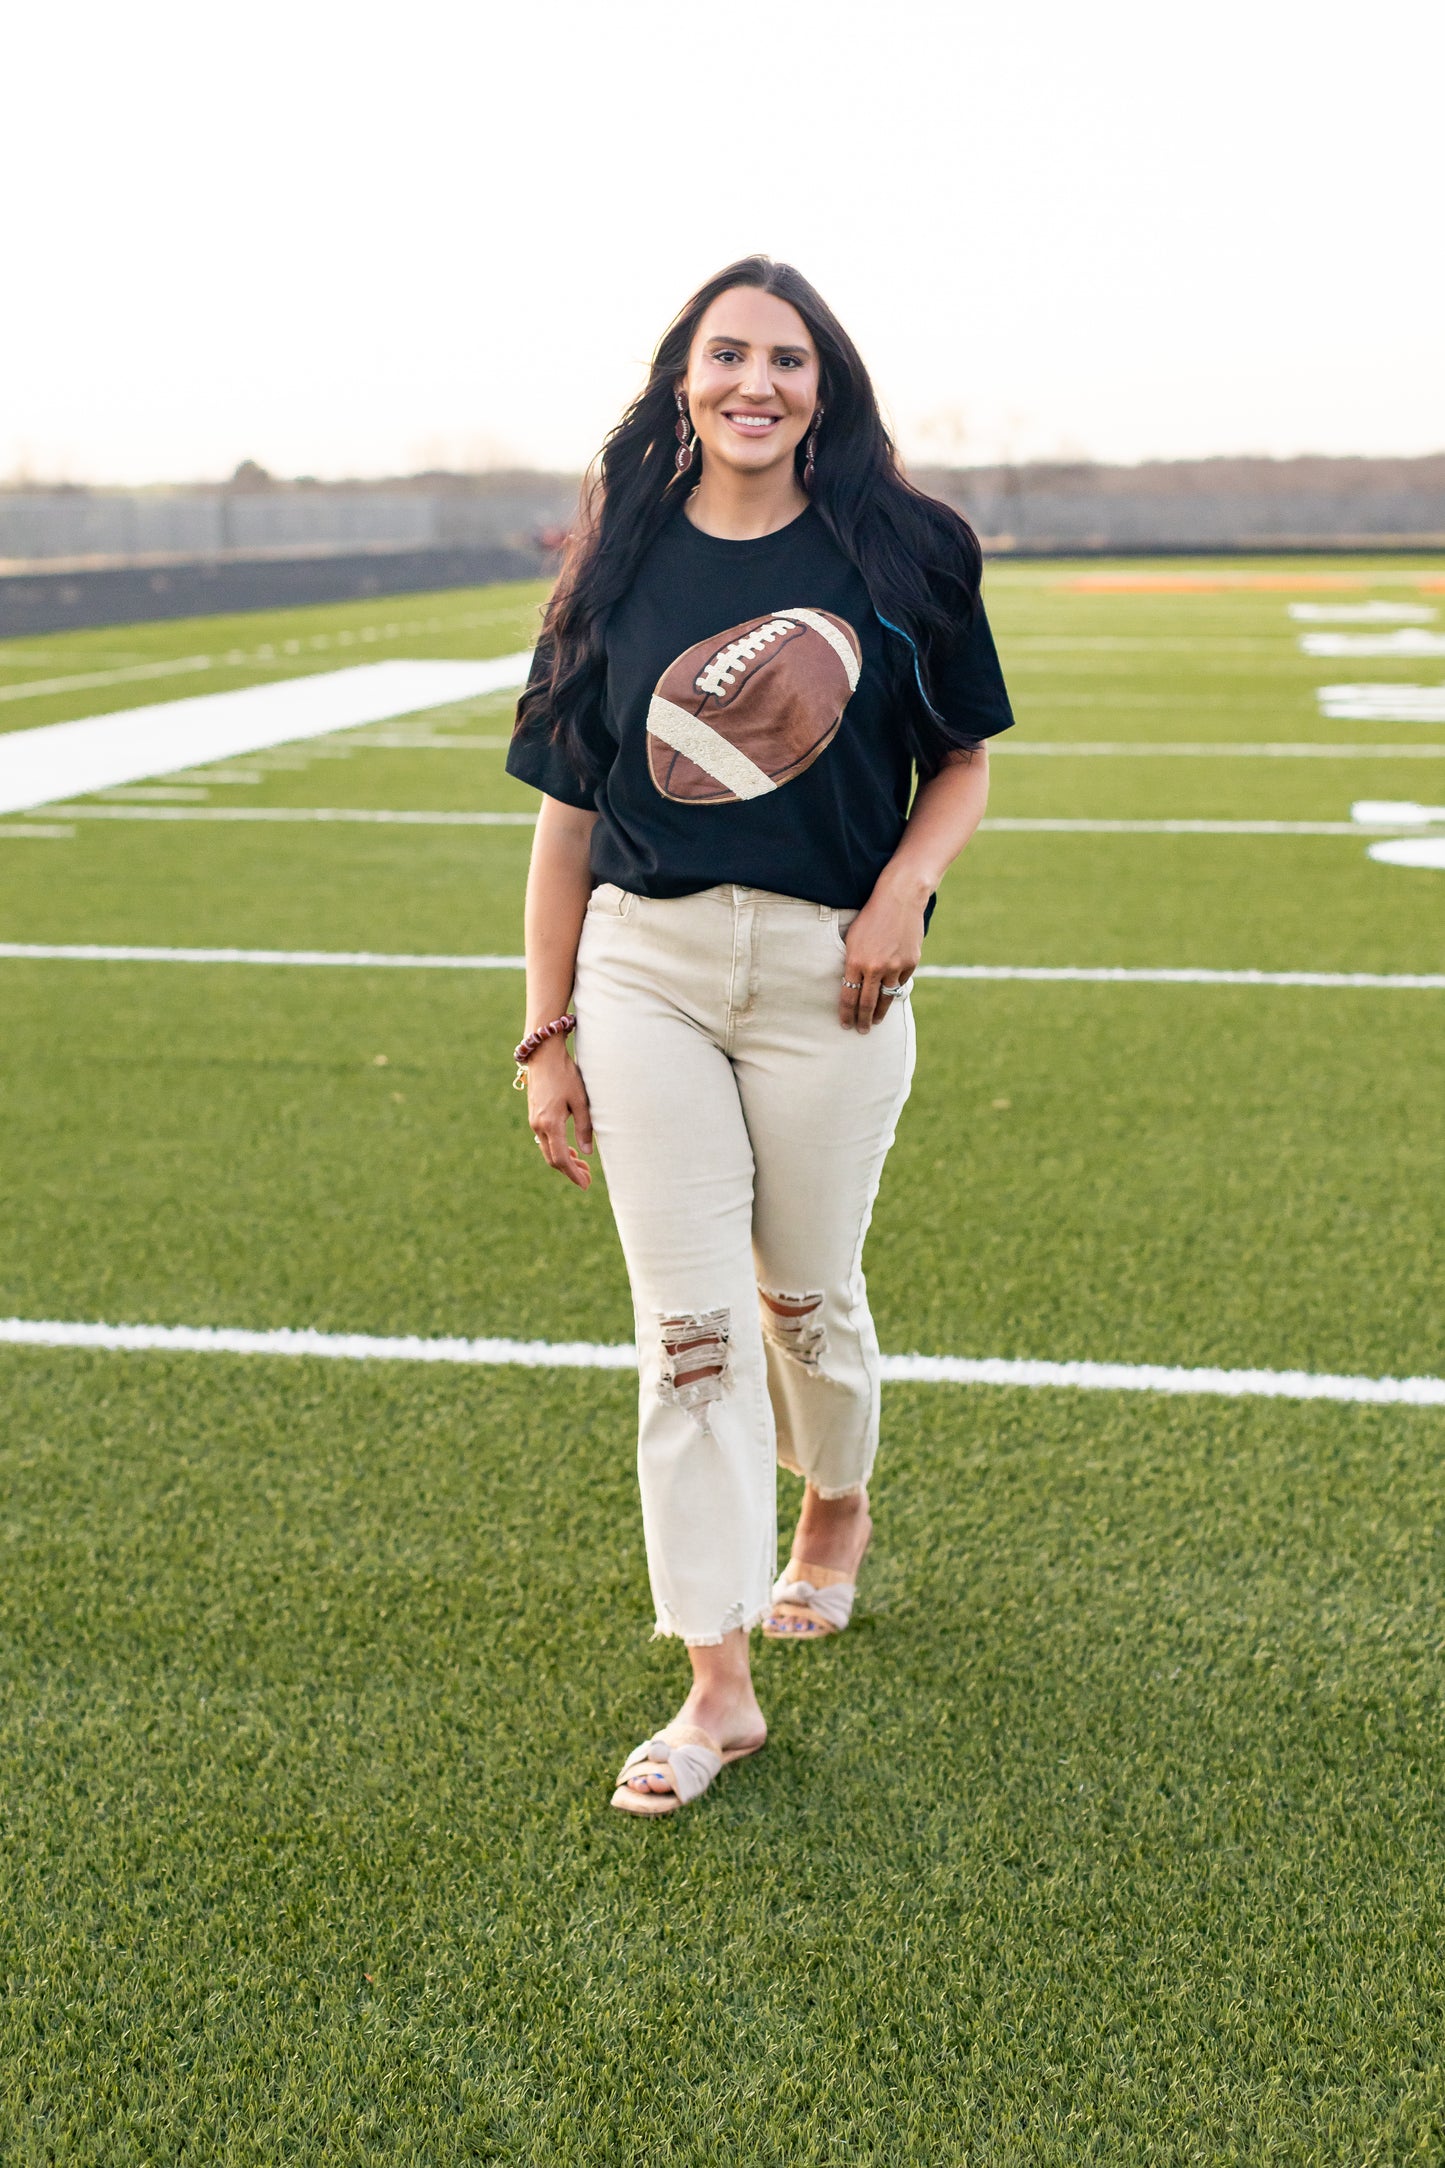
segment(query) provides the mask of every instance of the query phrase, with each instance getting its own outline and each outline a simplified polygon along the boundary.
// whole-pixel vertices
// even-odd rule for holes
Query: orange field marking
[[[1320,574],[1283,575],[1242,573],[1234,575],[1153,574],[1149,575],[1084,575],[1057,584],[1062,591],[1086,593],[1215,593],[1238,589],[1269,592],[1354,589],[1366,584],[1359,576]]]

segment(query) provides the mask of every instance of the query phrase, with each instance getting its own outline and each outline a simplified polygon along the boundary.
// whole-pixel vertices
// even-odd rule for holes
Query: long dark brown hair
[[[977,743],[949,726],[932,705],[931,686],[939,660],[977,604],[982,564],[979,540],[958,512],[914,488],[903,474],[866,368],[852,340],[810,282],[794,267],[757,254],[736,261],[703,284],[680,311],[657,346],[646,385],[609,435],[583,487],[578,524],[569,540],[543,626],[538,669],[518,705],[517,729],[545,723],[584,779],[593,780],[596,765],[585,735],[585,718],[601,694],[605,669],[603,641],[609,614],[628,589],[650,545],[693,483],[675,470],[675,387],[684,376],[698,326],[714,299],[738,287],[755,288],[789,302],[807,325],[820,359],[819,400],[825,410],[810,497],[826,529],[863,578],[874,608],[900,648],[895,713],[923,777],[936,773],[947,755]],[[804,453],[801,443],[794,457],[801,482]]]

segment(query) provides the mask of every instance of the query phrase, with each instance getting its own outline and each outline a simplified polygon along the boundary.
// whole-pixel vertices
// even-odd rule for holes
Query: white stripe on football
[[[655,693],[650,703],[647,724],[649,735],[683,756],[720,787],[720,793],[744,801],[776,789],[778,785],[739,749],[701,717],[688,713]]]
[[[842,618],[812,607],[797,607],[755,618],[694,645],[672,662],[657,683],[647,723],[649,772],[662,795],[681,803],[736,803],[763,795],[806,771],[831,743],[859,677],[862,647],[852,626]]]

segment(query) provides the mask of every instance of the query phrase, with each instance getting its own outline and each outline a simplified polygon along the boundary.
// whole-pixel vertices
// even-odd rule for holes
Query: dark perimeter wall
[[[380,549],[285,555],[65,567],[62,571],[37,567],[0,573],[0,637],[35,635],[62,630],[267,610],[537,578],[556,560],[543,551],[498,545],[404,550]]]

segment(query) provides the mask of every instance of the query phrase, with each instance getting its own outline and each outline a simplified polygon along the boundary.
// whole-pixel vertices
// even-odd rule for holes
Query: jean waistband
[[[733,883],[725,883],[703,893],[716,895],[736,905],[756,903],[771,906],[775,905],[806,910],[824,918],[832,916],[834,907],[812,900],[762,888]]]
[[[640,904],[655,912],[686,908],[691,905],[723,903],[731,909],[754,907],[806,912],[825,922],[834,918],[840,910],[853,910],[848,906],[836,906],[744,884],[728,883],[717,884],[676,898],[646,899],[613,883],[602,883],[593,889],[589,908],[625,918]]]

